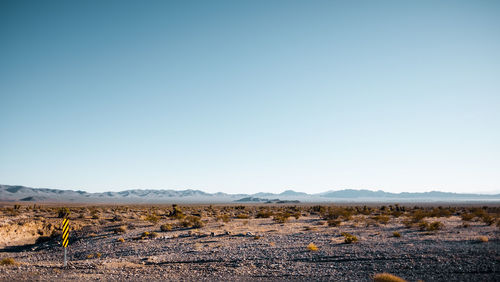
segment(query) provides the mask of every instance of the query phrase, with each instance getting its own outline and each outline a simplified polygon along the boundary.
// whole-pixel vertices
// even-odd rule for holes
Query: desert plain
[[[499,205],[415,204],[337,204],[307,205],[303,204],[191,205],[67,205],[3,203],[0,207],[0,281],[70,281],[93,280],[115,281],[174,280],[197,281],[201,280],[306,281],[400,281],[395,277],[379,275],[387,273],[408,281],[500,281],[500,209]],[[61,244],[61,224],[64,217],[70,220],[69,244],[67,248],[68,264],[63,266],[63,248]]]

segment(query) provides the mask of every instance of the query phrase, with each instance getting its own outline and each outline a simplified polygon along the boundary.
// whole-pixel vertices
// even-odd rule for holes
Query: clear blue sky
[[[348,188],[381,189],[394,192],[435,190],[459,192],[500,191],[500,1],[152,1],[4,1],[0,1],[0,183],[42,187],[81,189],[89,191],[114,191],[133,188],[200,189],[209,192],[249,193],[261,191],[278,192],[289,189],[311,193]]]

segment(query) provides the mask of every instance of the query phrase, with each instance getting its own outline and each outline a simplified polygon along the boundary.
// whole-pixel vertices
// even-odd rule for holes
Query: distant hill
[[[203,203],[293,203],[303,202],[307,203],[346,202],[462,202],[500,202],[500,194],[489,195],[481,194],[466,194],[442,192],[437,191],[418,193],[392,193],[380,191],[346,189],[315,194],[310,194],[288,190],[278,194],[261,192],[253,194],[229,194],[220,192],[211,194],[198,190],[135,189],[116,192],[91,193],[83,191],[42,188],[33,188],[22,186],[0,185],[0,201],[17,202],[62,202],[85,203]]]

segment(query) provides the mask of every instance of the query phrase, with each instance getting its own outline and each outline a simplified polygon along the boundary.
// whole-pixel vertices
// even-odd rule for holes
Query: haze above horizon
[[[0,1],[0,107],[0,183],[7,184],[100,192],[153,187],[164,189],[198,189],[206,192],[247,193],[267,192],[276,193],[291,189],[312,194],[330,190],[351,189],[382,190],[388,192],[420,192],[434,190],[461,193],[500,193],[500,40],[500,1],[322,1],[8,1]]]

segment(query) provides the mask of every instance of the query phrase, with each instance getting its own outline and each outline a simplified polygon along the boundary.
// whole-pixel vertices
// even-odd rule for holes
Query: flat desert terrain
[[[311,280],[386,281],[376,274],[388,273],[409,281],[500,281],[500,208],[496,206],[478,207],[393,205],[364,206],[314,205],[210,205],[104,206],[80,206],[22,205],[4,204],[0,210],[0,281],[39,280],[133,280],[138,281],[155,280]],[[70,218],[70,228],[67,267],[63,267],[63,248],[61,244],[61,224],[64,217]]]

